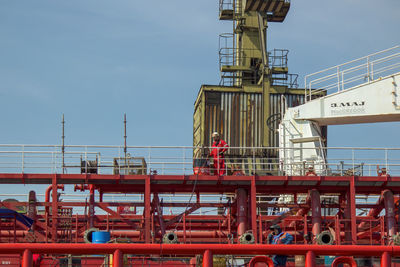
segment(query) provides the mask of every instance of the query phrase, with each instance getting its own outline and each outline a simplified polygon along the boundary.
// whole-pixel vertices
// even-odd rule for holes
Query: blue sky
[[[61,114],[66,114],[66,144],[106,144],[117,145],[123,143],[123,113],[128,113],[128,145],[191,145],[193,104],[201,84],[218,84],[218,34],[232,30],[231,23],[218,21],[218,0],[193,1],[75,0],[64,1],[48,0],[0,0],[0,120],[1,124],[0,143],[41,144],[59,144],[61,140]],[[299,73],[301,77],[309,73],[400,44],[400,36],[398,31],[400,4],[399,0],[340,0],[332,1],[310,0],[306,1],[292,0],[292,6],[285,23],[270,23],[268,31],[268,48],[286,48],[290,50],[289,65],[291,73]],[[398,147],[399,122],[372,125],[338,126],[329,128],[329,146],[385,146]]]

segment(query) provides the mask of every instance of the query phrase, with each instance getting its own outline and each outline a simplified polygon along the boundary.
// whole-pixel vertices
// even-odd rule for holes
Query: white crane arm
[[[323,150],[323,141],[321,137],[321,126],[347,124],[400,121],[400,72],[399,73],[345,90],[310,101],[304,104],[287,110],[279,127],[279,135],[280,149],[279,154],[281,165],[281,170],[288,175],[300,175],[304,174],[304,168],[305,164],[314,166],[315,171],[319,174],[326,174],[326,156]]]

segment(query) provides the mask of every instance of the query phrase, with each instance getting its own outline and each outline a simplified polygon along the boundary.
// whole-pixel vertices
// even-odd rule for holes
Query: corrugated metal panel
[[[271,123],[271,132],[266,123],[267,118],[263,118],[263,111],[262,106],[263,102],[261,93],[230,92],[220,91],[216,88],[214,91],[202,90],[199,98],[196,103],[193,122],[194,131],[193,144],[198,147],[205,146],[207,147],[212,145],[211,135],[213,131],[218,131],[230,147],[263,147],[263,131],[270,131],[268,147],[278,147],[278,135],[277,131],[280,118],[282,94],[270,94],[269,113],[277,116]],[[255,172],[261,175],[269,175],[275,172],[277,168],[276,162],[270,159],[278,157],[278,150],[274,151],[268,150],[268,154],[262,153],[267,151],[256,151],[255,155],[257,163],[264,165],[257,165],[256,170],[253,170],[253,166],[249,163],[253,160],[253,151],[241,149],[230,149],[226,160],[228,168],[234,165],[238,165],[245,173],[250,175]],[[288,108],[304,103],[304,94],[284,94]],[[206,156],[207,150],[197,149],[194,153],[194,157]],[[326,136],[326,129],[323,129],[323,136]]]
[[[263,130],[267,131],[271,130],[270,134],[269,143],[270,148],[279,146],[277,129],[278,129],[281,110],[281,94],[270,94],[270,115],[276,114],[276,118],[273,122],[270,129],[266,126],[266,119],[263,118],[262,107],[262,93],[229,92],[209,91],[203,91],[204,95],[204,104],[200,100],[195,107],[194,120],[194,146],[211,146],[212,142],[211,137],[212,132],[217,131],[221,134],[222,138],[228,143],[230,147],[262,147],[263,139]],[[304,103],[304,95],[284,94],[288,108]],[[229,154],[244,156],[253,152],[236,149],[230,149]]]
[[[193,119],[193,145],[195,146],[199,146],[203,145],[201,144],[202,128],[201,129],[202,120],[204,120],[204,116],[202,106],[202,101],[199,101],[195,107],[195,109]]]
[[[212,132],[217,131],[221,133],[223,139],[232,147],[248,147],[261,146],[262,144],[261,134],[262,118],[261,114],[262,110],[261,103],[261,94],[256,94],[233,92],[205,92],[206,96],[206,107],[205,114],[204,145],[210,146],[212,141],[211,136]],[[243,151],[231,149],[230,154],[243,155],[247,151]]]

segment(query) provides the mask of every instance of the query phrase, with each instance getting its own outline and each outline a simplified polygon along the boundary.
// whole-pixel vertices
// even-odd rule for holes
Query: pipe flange
[[[239,243],[242,244],[253,244],[255,243],[255,239],[253,234],[251,233],[246,233],[242,234],[239,238]]]
[[[164,233],[163,239],[163,243],[166,244],[178,244],[179,242],[179,240],[175,232],[170,232],[165,234]]]
[[[83,236],[85,243],[92,243],[92,233],[95,232],[99,231],[99,229],[97,228],[90,228],[88,229],[84,232]]]
[[[318,245],[332,245],[334,242],[334,237],[331,233],[330,231],[324,231],[317,235],[315,240]]]

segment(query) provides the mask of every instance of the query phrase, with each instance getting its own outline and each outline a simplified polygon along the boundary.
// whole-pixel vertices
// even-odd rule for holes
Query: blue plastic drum
[[[102,231],[97,231],[92,233],[92,243],[98,243],[96,244],[103,243],[108,243],[110,240],[110,232]]]

